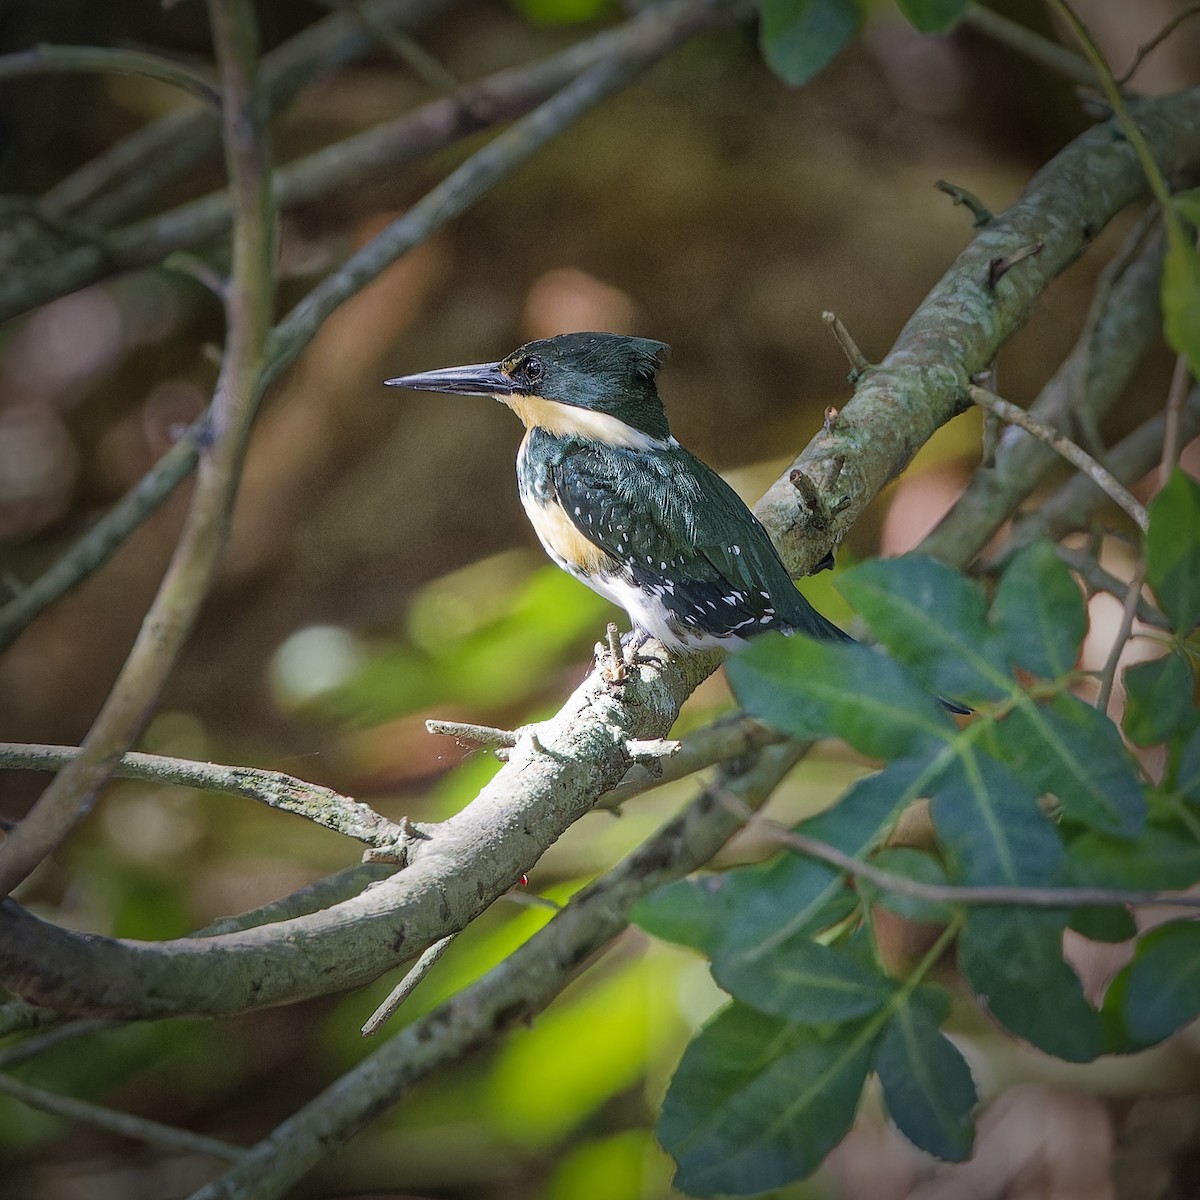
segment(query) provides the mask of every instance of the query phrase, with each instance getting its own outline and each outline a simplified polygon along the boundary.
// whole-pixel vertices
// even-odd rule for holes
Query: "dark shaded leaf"
[[[1013,1033],[1050,1054],[1070,1061],[1085,1062],[1094,1059],[1102,1050],[1101,1029],[1098,1014],[1085,1000],[1079,980],[1062,956],[1062,936],[1068,913],[1055,910],[981,906],[969,909],[959,945],[959,963],[972,988],[997,1020]]]
[[[893,874],[926,884],[944,885],[949,882],[944,867],[934,854],[914,847],[897,846],[883,848],[872,860],[874,865]],[[858,888],[866,899],[910,920],[930,922],[947,922],[952,916],[951,908],[946,904],[878,887],[864,878],[859,880]]]
[[[1101,831],[1132,836],[1143,826],[1146,812],[1145,797],[1134,764],[1116,727],[1107,716],[1071,695],[1060,694],[1048,705],[1021,705],[994,727],[993,740],[1006,765],[1038,794],[1053,793],[1068,817]]]
[[[1200,619],[1200,485],[1178,468],[1149,505],[1150,524],[1146,537],[1147,578],[1162,608],[1179,634],[1188,634]],[[1200,312],[1192,335],[1200,340]]]
[[[816,861],[785,852],[762,864],[716,873],[697,875],[663,886],[637,902],[631,919],[648,933],[667,941],[690,947],[712,958],[722,944],[737,937],[730,929],[753,928],[765,932],[788,920],[793,934],[806,938],[852,911],[857,901],[853,893],[845,887],[834,869]]]
[[[1117,992],[1122,1022],[1134,1046],[1152,1045],[1166,1038],[1200,1014],[1200,924],[1189,921],[1173,923],[1153,930],[1140,941],[1135,958],[1123,971],[1123,985]]]
[[[850,0],[758,0],[761,14],[760,41],[764,57],[773,72],[791,86],[803,85],[828,65],[855,32],[859,17],[857,6]]]
[[[738,1000],[764,1013],[815,1023],[844,1021],[878,1011],[894,993],[895,985],[879,971],[860,964],[844,950],[799,938],[790,938],[787,943],[760,954],[745,951],[740,947],[728,949],[714,958],[712,968],[716,982]]]
[[[1068,846],[1068,877],[1071,883],[1086,886],[1156,890],[1182,889],[1200,882],[1200,842],[1180,823],[1156,822],[1147,825],[1135,841],[1088,831],[1073,839]]]
[[[1193,802],[1200,803],[1200,725],[1186,738],[1181,751],[1175,781],[1175,785],[1180,794]]]
[[[717,952],[728,965],[732,958],[744,957],[757,961],[788,946],[792,940],[808,941],[825,912],[840,899],[857,902],[857,893],[849,889],[834,869],[790,852],[787,857],[810,868],[805,872],[795,867],[740,894]],[[909,761],[892,762],[882,771],[858,780],[835,806],[796,827],[798,832],[856,857],[863,857],[889,832],[901,812],[922,792],[923,765]]]
[[[949,996],[942,989],[922,988],[910,994],[904,1003],[898,1001],[877,1051],[874,1066],[879,1076],[889,1114],[901,1133],[919,1148],[945,1161],[962,1161],[969,1158],[975,1134],[971,1114],[979,1098],[969,1067],[957,1048],[939,1030],[949,1011]]]
[[[987,755],[968,753],[955,760],[937,782],[931,810],[935,825],[956,867],[955,880],[974,885],[999,884],[1011,885],[1053,882],[1060,874],[1063,858],[1062,844],[1057,831],[1039,808],[1034,794],[1002,765]]]
[[[1046,680],[1058,680],[1076,665],[1087,626],[1086,610],[1081,590],[1049,541],[1035,542],[1021,551],[1006,569],[997,589],[992,608],[993,626],[1010,663]]]
[[[726,672],[736,696],[747,712],[800,739],[840,736],[864,754],[878,758],[910,757],[928,753],[957,730],[933,697],[916,684],[902,666],[883,655],[858,644],[815,641],[801,635],[788,637],[765,635],[726,662]]]
[[[1123,723],[1126,734],[1136,744],[1144,746],[1153,745],[1167,740],[1196,720],[1196,713],[1192,703],[1193,681],[1191,665],[1182,651],[1175,651],[1161,658],[1141,663],[1127,669],[1124,674],[1127,702]]]
[[[970,0],[896,0],[900,10],[918,31],[925,33],[943,32],[949,29],[961,16]]]
[[[812,1173],[848,1130],[854,1118],[871,1059],[874,1038],[869,1022],[845,1023],[823,1031],[766,1016],[735,1002],[717,1014],[688,1046],[664,1100],[658,1132],[661,1143],[679,1164],[674,1186],[692,1196],[749,1195],[783,1185]]]
[[[985,596],[980,588],[960,574],[932,559],[911,556],[866,562],[844,573],[836,584],[894,658],[910,666],[921,682],[937,693],[966,701],[994,699],[1011,693],[1016,687],[1008,677],[1006,663],[987,624]]]
[[[1072,910],[1068,926],[1073,931],[1092,940],[1107,943],[1119,943],[1133,939],[1137,933],[1137,926],[1129,910],[1119,904],[1107,907],[1083,907]]]

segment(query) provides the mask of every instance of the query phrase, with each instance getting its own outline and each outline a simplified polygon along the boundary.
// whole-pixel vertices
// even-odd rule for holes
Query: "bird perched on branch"
[[[656,385],[656,374],[670,350],[661,342],[609,333],[571,333],[528,343],[498,362],[440,369],[386,380],[388,385],[444,393],[491,396],[509,406],[527,427],[516,462],[522,504],[545,550],[556,564],[627,611],[635,627],[677,652],[736,648],[769,629],[843,641],[854,640],[815,610],[797,589],[763,526],[728,484],[674,439]]]
[[[527,428],[516,461],[522,504],[544,548],[556,564],[626,610],[636,627],[678,652],[735,645],[770,629],[845,640],[850,637],[818,613],[798,592],[763,526],[726,482],[673,438],[656,385],[656,373],[670,351],[662,342],[608,333],[575,333],[528,343],[500,362],[441,369],[387,380],[387,385],[447,393],[491,396],[510,406]]]

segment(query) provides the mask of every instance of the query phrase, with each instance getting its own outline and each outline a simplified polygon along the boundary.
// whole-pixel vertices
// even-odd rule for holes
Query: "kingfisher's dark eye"
[[[527,382],[531,384],[535,384],[541,381],[545,374],[545,370],[544,365],[541,359],[535,356],[530,356],[525,361],[523,365],[523,373]]]

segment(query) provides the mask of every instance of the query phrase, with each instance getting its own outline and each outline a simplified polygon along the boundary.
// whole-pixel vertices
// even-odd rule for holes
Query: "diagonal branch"
[[[691,872],[707,862],[742,823],[719,803],[711,789],[705,789],[677,816],[627,858],[582,891],[542,929],[487,974],[402,1030],[257,1144],[230,1172],[194,1194],[191,1200],[272,1200],[285,1194],[317,1164],[431,1073],[543,1010],[589,957],[623,932],[634,903],[656,887]],[[715,786],[727,789],[752,811],[763,804],[803,751],[792,742],[763,749],[750,768],[739,775],[726,773]]]
[[[211,13],[222,88],[223,122],[231,187],[238,199],[233,252],[233,271],[226,301],[228,327],[224,357],[211,412],[208,448],[201,458],[196,486],[180,541],[123,668],[76,757],[59,774],[0,847],[0,895],[6,895],[51,852],[92,805],[121,756],[141,733],[216,574],[226,537],[246,442],[262,386],[262,368],[273,298],[274,217],[270,194],[265,128],[254,82],[257,60],[255,16],[247,0],[212,0]]]
[[[171,84],[187,91],[215,109],[219,107],[219,97],[207,73],[196,70],[175,59],[142,51],[89,46],[41,44],[26,50],[0,56],[0,81],[51,73],[97,72],[139,75]]]

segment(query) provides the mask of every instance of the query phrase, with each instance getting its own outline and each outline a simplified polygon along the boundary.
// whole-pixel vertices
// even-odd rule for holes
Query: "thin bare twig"
[[[1131,635],[1140,595],[1146,576],[1145,563],[1139,563],[1125,596],[1120,623],[1110,651],[1100,675],[1099,690],[1095,706],[1102,712],[1107,712],[1121,655]]]
[[[26,50],[0,56],[0,81],[23,78],[48,73],[101,73],[132,74],[155,79],[184,89],[214,109],[219,108],[220,98],[208,73],[195,69],[180,61],[164,56],[136,50],[80,45],[58,45],[40,44]]]
[[[1034,62],[1080,85],[1093,88],[1097,85],[1096,76],[1086,59],[1060,44],[993,10],[973,3],[963,13],[962,24],[1006,46]]]
[[[976,404],[995,414],[1005,421],[1018,426],[1051,447],[1085,474],[1126,512],[1143,531],[1148,527],[1148,515],[1146,509],[1108,470],[1069,439],[1030,417],[1026,411],[977,385],[971,385],[968,389],[969,398]]]
[[[1059,558],[1082,579],[1090,595],[1101,592],[1114,596],[1124,605],[1130,598],[1131,586],[1105,570],[1100,564],[1094,553],[1056,543],[1055,548]],[[1167,631],[1172,627],[1168,618],[1139,594],[1135,608],[1135,615],[1141,623]]]
[[[174,489],[194,469],[209,420],[207,409],[128,493],[89,529],[47,570],[0,607],[0,651],[6,649],[37,616],[59,598],[108,562],[134,531],[158,509]]]
[[[981,200],[968,190],[943,179],[935,181],[935,187],[950,197],[955,206],[964,206],[972,213],[974,228],[980,228],[991,222],[994,218],[994,214],[985,206]]]
[[[202,762],[129,751],[118,760],[113,771],[115,777],[143,780],[239,795],[297,815],[372,846],[393,845],[403,837],[403,826],[388,820],[365,804],[321,786],[284,773],[265,769]],[[56,770],[80,756],[77,747],[0,742],[0,768],[44,770]]]
[[[366,1037],[375,1035],[394,1014],[441,958],[457,935],[451,934],[441,939],[426,949],[400,982],[361,1027],[361,1036]]]
[[[1176,359],[1164,412],[1164,425],[1162,449],[1162,483],[1166,482],[1178,463],[1182,445],[1183,418],[1185,405],[1192,380],[1187,355],[1179,354]]]
[[[1116,78],[1116,83],[1123,88],[1138,70],[1145,58],[1172,34],[1185,21],[1200,12],[1200,3],[1190,3],[1170,20],[1150,39],[1139,47],[1130,65],[1122,75]]]
[[[824,311],[821,318],[840,346],[851,367],[850,381],[855,382],[871,369],[871,365],[850,334],[846,326],[836,314],[830,311]]]
[[[228,329],[223,363],[213,402],[209,444],[201,458],[195,490],[176,551],[117,680],[75,758],[63,768],[20,823],[0,845],[0,895],[6,895],[51,852],[92,805],[118,762],[145,725],[214,578],[226,539],[244,451],[262,387],[263,362],[273,300],[274,219],[263,116],[254,81],[257,68],[256,16],[248,0],[209,0],[222,92],[223,124],[231,191],[237,199],[231,280],[226,305]]]
[[[249,1151],[229,1143],[42,1089],[0,1072],[0,1092],[36,1109],[98,1128],[117,1135],[154,1145],[176,1152],[196,1153],[236,1163],[244,1160]]]
[[[803,835],[748,810],[740,798],[722,791],[720,801],[744,820],[763,830],[771,839],[804,855],[829,864],[856,878],[862,878],[884,891],[944,904],[1001,905],[1062,909],[1119,905],[1171,905],[1200,909],[1200,896],[1172,892],[1094,887],[1048,887],[997,885],[959,885],[926,883],[879,868],[824,842]]]
[[[1038,538],[1057,540],[1069,532],[1087,528],[1097,508],[1107,497],[1086,475],[1076,474],[1036,509],[1024,515],[1014,528],[1007,542],[987,560],[986,569],[990,572],[1002,567],[1016,552]],[[1161,411],[1111,448],[1106,456],[1111,472],[1128,485],[1142,478],[1160,462],[1166,421]],[[1181,416],[1181,436],[1184,442],[1200,433],[1200,388],[1192,388]]]
[[[431,734],[450,736],[462,742],[493,748],[502,747],[510,748],[516,745],[520,736],[519,732],[506,730],[478,724],[434,719],[425,721],[426,730]]]

